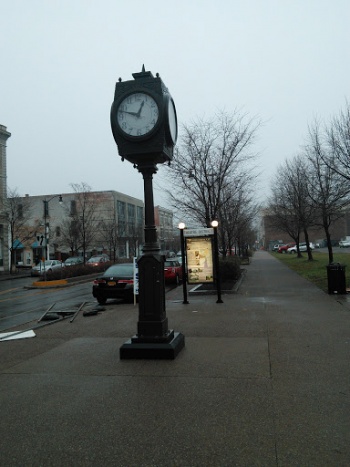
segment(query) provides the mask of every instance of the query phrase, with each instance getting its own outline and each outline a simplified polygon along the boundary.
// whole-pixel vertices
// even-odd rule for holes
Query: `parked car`
[[[346,237],[342,238],[339,242],[339,247],[344,248],[350,247],[350,237]]]
[[[295,242],[290,243],[281,245],[280,245],[278,249],[278,253],[282,253],[285,254],[289,248],[293,247],[294,245],[295,247]]]
[[[178,285],[181,282],[182,278],[182,267],[179,261],[175,259],[170,258],[165,260],[164,265],[164,274],[165,282],[168,283],[174,283]]]
[[[84,262],[83,257],[79,256],[80,257],[73,257],[67,258],[64,262],[64,266],[73,266],[81,264]]]
[[[176,256],[174,251],[166,250],[162,250],[161,249],[160,254],[166,258],[175,258]]]
[[[133,263],[124,263],[120,264],[116,264],[109,267],[102,275],[95,279],[93,283],[92,294],[97,300],[99,304],[105,304],[108,299],[122,299],[132,301],[134,294],[134,267]]]
[[[88,260],[86,264],[90,266],[98,266],[105,263],[109,262],[110,260],[108,256],[109,255],[103,254],[102,255],[94,256],[93,256]]]
[[[273,251],[278,251],[281,246],[283,246],[283,244],[275,244],[273,247]]]
[[[45,274],[49,274],[55,271],[62,269],[64,266],[62,262],[58,260],[46,260],[45,262],[41,261],[36,265],[32,267],[31,272],[31,276],[41,276]]]
[[[304,252],[307,251],[307,247],[306,242],[303,242],[299,243],[299,250],[300,252]],[[297,247],[295,244],[294,246],[288,249],[287,252],[290,253],[296,253],[297,251]],[[313,250],[315,247],[313,243],[311,241],[309,244],[311,250]]]

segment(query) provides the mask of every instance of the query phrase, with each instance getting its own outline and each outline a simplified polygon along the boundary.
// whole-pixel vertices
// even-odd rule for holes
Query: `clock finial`
[[[149,71],[145,71],[145,67],[143,64],[142,69],[142,71],[138,73],[134,73],[131,75],[135,78],[134,79],[146,78],[148,77],[153,78],[153,76],[151,72]]]

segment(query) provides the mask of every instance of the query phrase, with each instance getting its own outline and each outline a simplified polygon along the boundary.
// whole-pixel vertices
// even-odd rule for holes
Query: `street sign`
[[[139,273],[138,268],[137,257],[135,257],[133,258],[134,270],[133,268],[134,272],[134,295],[138,295],[139,293]]]

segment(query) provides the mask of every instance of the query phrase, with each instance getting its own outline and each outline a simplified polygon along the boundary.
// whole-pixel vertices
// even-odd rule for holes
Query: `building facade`
[[[7,139],[12,135],[7,130],[6,126],[0,125],[0,272],[8,271],[9,267],[8,235],[8,223],[7,223],[4,211],[6,196],[7,198],[7,161],[6,146]]]
[[[174,236],[173,217],[173,213],[171,210],[164,208],[160,206],[155,206],[154,210],[155,218],[155,224],[157,229],[157,233],[158,239],[160,245],[161,251],[165,252],[174,250],[177,242]]]
[[[143,243],[144,229],[144,205],[143,201],[115,191],[101,191],[97,192],[80,192],[31,196],[27,195],[21,199],[27,210],[27,233],[26,238],[18,238],[16,248],[16,263],[31,267],[37,260],[42,258],[59,259],[63,260],[70,256],[83,255],[87,258],[102,253],[108,254],[113,261],[119,258],[130,258],[139,254]]]

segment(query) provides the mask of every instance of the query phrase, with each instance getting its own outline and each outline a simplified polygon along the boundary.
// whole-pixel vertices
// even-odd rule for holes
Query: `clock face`
[[[141,92],[137,92],[130,94],[122,100],[117,109],[117,122],[121,130],[129,136],[138,137],[144,136],[152,131],[157,124],[159,119],[159,109],[155,100],[148,94]]]
[[[170,134],[173,144],[175,144],[177,139],[177,118],[175,106],[173,100],[170,98],[168,102],[168,116],[169,130]]]

